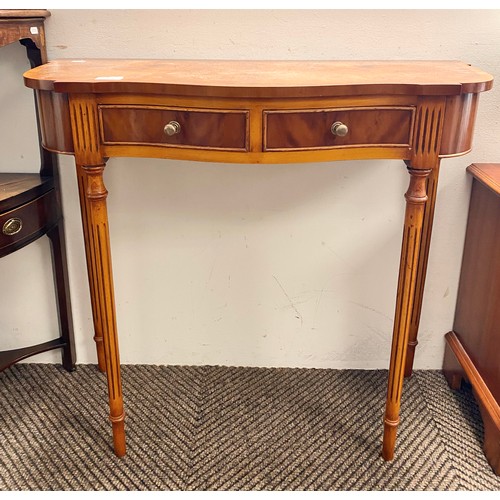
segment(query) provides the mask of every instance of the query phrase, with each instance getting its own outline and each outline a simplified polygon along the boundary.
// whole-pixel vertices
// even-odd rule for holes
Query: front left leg
[[[87,189],[86,194],[89,211],[89,232],[93,236],[89,243],[93,248],[90,272],[95,276],[95,288],[92,292],[96,294],[93,299],[99,306],[102,316],[101,324],[102,328],[105,365],[107,378],[110,413],[109,417],[112,423],[114,448],[115,454],[120,457],[125,455],[126,449],[125,443],[124,414],[117,331],[113,281],[106,201],[107,193],[103,180],[104,165],[81,166],[86,178]]]
[[[91,288],[92,301],[99,313],[97,324],[101,329],[110,408],[110,418],[113,430],[114,450],[117,456],[125,456],[124,414],[115,306],[107,208],[106,204],[107,194],[103,179],[105,161],[100,142],[97,105],[94,95],[79,94],[70,96],[69,102],[76,164],[80,182],[80,194],[85,199],[81,205],[84,228],[84,235],[87,252],[87,262]]]

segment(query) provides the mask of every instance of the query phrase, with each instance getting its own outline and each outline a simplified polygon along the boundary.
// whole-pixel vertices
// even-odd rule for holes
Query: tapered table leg
[[[98,367],[101,372],[106,372],[106,366],[104,353],[103,336],[102,316],[99,303],[96,299],[97,295],[96,286],[96,270],[92,263],[95,259],[93,233],[89,228],[91,223],[89,203],[86,195],[87,187],[86,176],[82,166],[77,164],[77,174],[82,222],[84,236],[86,259],[92,311],[94,328],[94,340],[96,344]]]
[[[84,184],[87,188],[85,195],[87,200],[89,245],[91,248],[90,271],[94,279],[93,300],[97,305],[101,315],[102,335],[109,398],[110,414],[113,430],[114,451],[117,456],[124,456],[126,451],[125,443],[124,414],[117,332],[111,259],[106,201],[107,191],[103,182],[104,165],[97,166],[81,166]]]
[[[125,445],[124,414],[114,295],[106,199],[107,193],[103,178],[105,160],[100,144],[97,103],[93,94],[79,94],[70,97],[69,106],[77,173],[79,179],[82,216],[86,249],[89,280],[96,332],[96,336],[102,335],[102,351],[100,355],[100,363],[104,360],[108,389],[110,415],[113,431],[114,451],[117,456],[125,456],[126,449]]]
[[[422,235],[420,244],[419,259],[416,280],[416,288],[412,316],[411,314],[408,347],[405,364],[405,377],[411,376],[413,368],[415,350],[418,343],[417,338],[423,301],[424,290],[429,252],[437,191],[439,171],[439,159],[437,164],[432,170],[427,181],[427,194],[428,198],[425,204],[423,220]]]
[[[427,199],[426,188],[426,181],[431,170],[408,168],[410,175],[410,183],[406,195],[406,207],[397,296],[390,364],[384,425],[384,431],[382,455],[385,460],[393,460],[397,429],[399,422],[399,414],[410,325],[414,304],[419,267],[425,203]]]

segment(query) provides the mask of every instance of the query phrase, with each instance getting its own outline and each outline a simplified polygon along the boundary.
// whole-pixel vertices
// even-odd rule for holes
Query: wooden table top
[[[26,85],[34,89],[62,92],[106,93],[110,92],[131,93],[151,93],[198,96],[263,98],[268,97],[312,97],[354,95],[451,95],[482,92],[492,87],[494,77],[483,71],[460,61],[312,61],[192,60],[68,59],[56,60],[28,71],[24,75]]]

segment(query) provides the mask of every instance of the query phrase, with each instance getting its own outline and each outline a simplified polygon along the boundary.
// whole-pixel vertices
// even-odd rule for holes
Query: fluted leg
[[[110,411],[110,418],[113,428],[114,451],[117,456],[125,455],[125,445],[124,414],[118,345],[112,271],[106,202],[107,192],[103,180],[104,164],[95,166],[82,166],[80,170],[83,177],[83,184],[86,188],[85,196],[87,201],[86,206],[88,210],[88,244],[90,248],[90,265],[89,274],[92,274],[94,282],[93,299],[100,314],[100,324],[102,328],[102,337],[108,388]]]
[[[410,323],[408,346],[405,365],[405,377],[409,377],[412,373],[415,350],[418,343],[417,339],[423,300],[424,290],[427,268],[433,222],[439,172],[439,162],[436,167],[432,169],[427,181],[427,188],[426,190],[428,198],[424,210],[422,233],[419,255],[419,262],[417,270],[415,298]]]
[[[404,373],[411,318],[414,309],[417,280],[419,269],[422,233],[425,203],[427,199],[426,188],[426,181],[431,170],[414,169],[409,167],[410,183],[406,195],[406,209],[396,305],[387,394],[382,455],[385,460],[392,460],[394,456],[396,434],[399,421],[399,415]]]
[[[104,352],[102,318],[99,301],[97,300],[96,281],[96,268],[92,264],[95,260],[93,233],[89,228],[91,223],[89,203],[86,196],[87,186],[86,176],[82,166],[77,164],[77,174],[82,222],[84,236],[88,275],[94,328],[94,339],[96,346],[99,371],[106,372],[106,366]]]

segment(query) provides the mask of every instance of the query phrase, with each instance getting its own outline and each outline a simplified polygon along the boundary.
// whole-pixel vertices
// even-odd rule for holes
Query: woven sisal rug
[[[499,490],[500,479],[493,473],[482,452],[482,422],[470,389],[452,392],[438,371],[417,371],[405,384],[395,461],[386,464],[380,457],[382,422],[387,371],[251,368],[129,365],[123,367],[123,377],[128,451],[125,458],[119,459],[112,454],[105,378],[93,365],[79,365],[76,372],[68,373],[54,365],[26,364],[16,366],[0,374],[0,488],[4,490]]]

